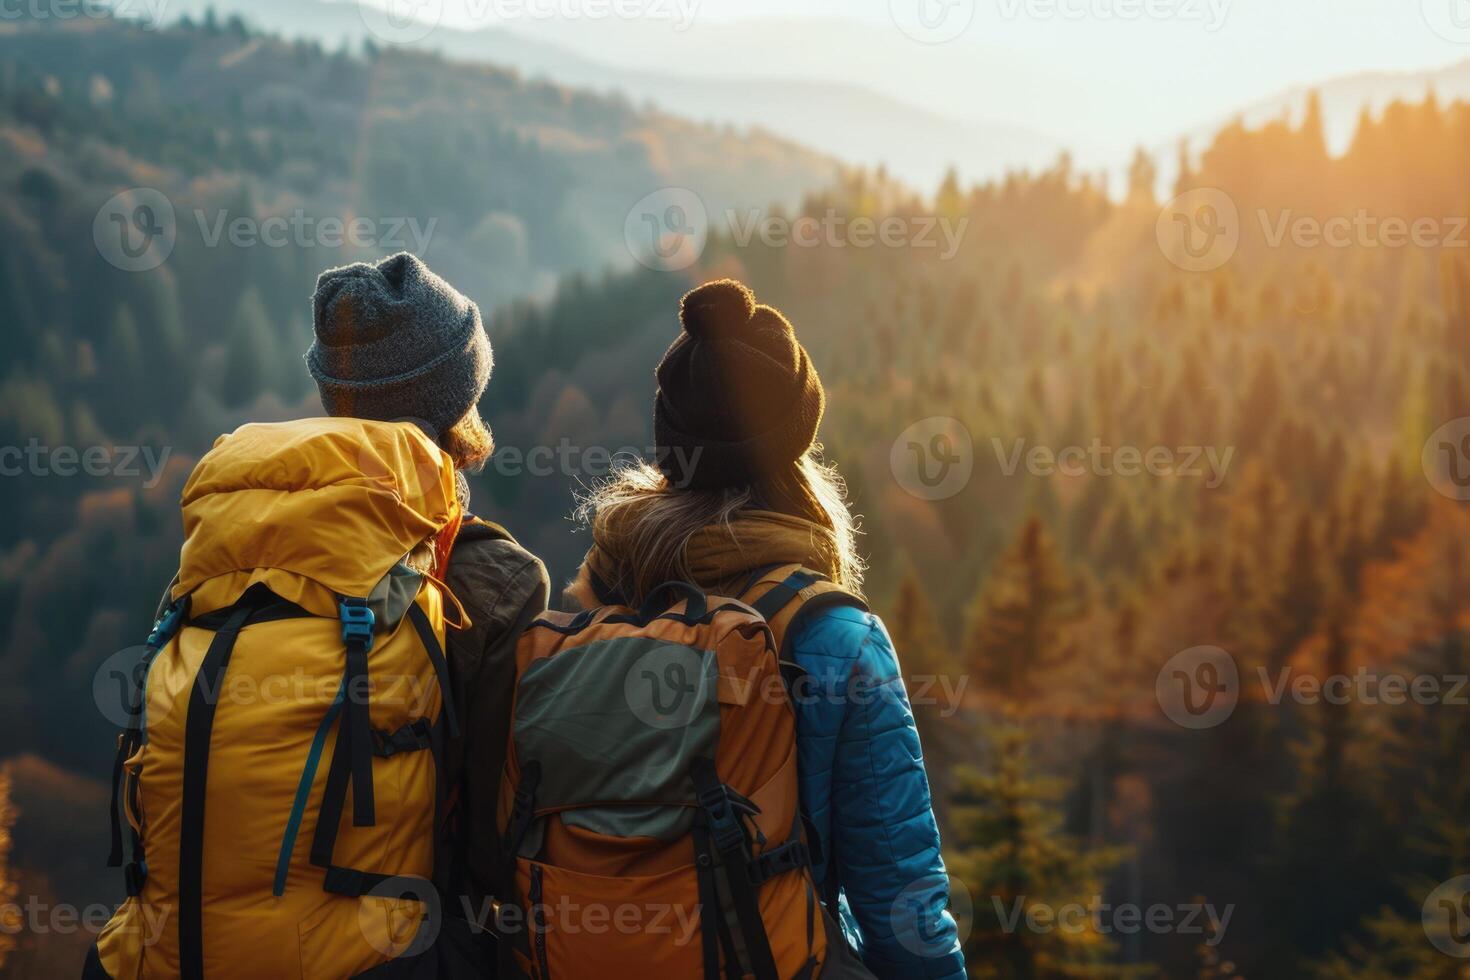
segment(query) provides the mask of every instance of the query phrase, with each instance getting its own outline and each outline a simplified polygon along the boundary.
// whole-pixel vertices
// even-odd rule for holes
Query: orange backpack
[[[773,625],[784,634],[795,617],[831,602],[859,602],[818,576],[793,565],[763,569],[742,590],[755,605],[708,595],[688,583],[671,583],[654,591],[640,610],[612,604],[575,615],[551,613],[531,625],[517,649],[517,683],[498,821],[508,858],[498,930],[521,971],[540,980],[586,977],[753,977],[763,980],[817,977],[831,955],[799,800],[795,718]]]

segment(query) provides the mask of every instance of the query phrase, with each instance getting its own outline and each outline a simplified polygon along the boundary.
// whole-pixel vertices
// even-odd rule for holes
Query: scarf
[[[715,593],[741,586],[754,569],[781,564],[797,564],[834,577],[838,569],[835,535],[825,527],[799,517],[768,511],[753,510],[742,512],[728,524],[707,526],[693,534],[686,547],[685,559],[696,585]],[[618,583],[637,581],[627,568],[631,519],[620,516],[635,504],[614,512],[613,518],[599,522],[594,528],[594,543],[586,557],[585,566],[603,583],[616,589]]]

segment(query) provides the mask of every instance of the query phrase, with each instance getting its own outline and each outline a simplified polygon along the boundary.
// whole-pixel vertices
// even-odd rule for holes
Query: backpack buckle
[[[797,840],[755,857],[748,866],[749,878],[752,884],[758,886],[771,879],[811,863],[809,850],[804,842]]]
[[[364,651],[369,651],[373,647],[375,616],[365,599],[345,598],[339,602],[339,615],[342,625],[342,637],[344,644],[350,647],[359,647]]]
[[[742,812],[748,814],[760,812],[751,803],[722,784],[698,792],[698,801],[708,817],[710,829],[717,848],[721,853],[743,851],[748,837],[738,814]]]
[[[148,637],[146,645],[155,649],[159,649],[169,641],[178,630],[185,614],[186,603],[183,599],[172,603],[166,610],[154,626]]]

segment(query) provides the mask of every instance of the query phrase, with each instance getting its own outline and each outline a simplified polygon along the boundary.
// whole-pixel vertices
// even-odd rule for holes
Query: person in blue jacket
[[[816,369],[787,319],[734,280],[721,280],[696,288],[681,303],[682,330],[658,364],[654,417],[656,463],[628,466],[591,491],[578,513],[591,529],[593,545],[568,597],[586,606],[615,601],[638,606],[647,594],[672,579],[693,582],[712,594],[740,596],[767,569],[788,564],[818,573],[831,583],[818,587],[860,596],[864,566],[855,546],[856,529],[839,475],[821,459],[816,437],[826,404],[824,390]],[[841,929],[825,975],[960,980],[966,971],[955,921],[948,911],[949,887],[917,731],[894,647],[880,620],[857,602],[824,602],[791,620],[782,648],[808,675],[794,687],[801,800],[815,837],[814,877]]]

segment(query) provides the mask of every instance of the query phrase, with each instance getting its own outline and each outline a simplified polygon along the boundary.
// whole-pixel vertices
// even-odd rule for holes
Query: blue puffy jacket
[[[917,731],[892,642],[878,617],[857,608],[837,607],[818,611],[793,625],[789,653],[809,676],[795,693],[802,803],[815,826],[822,854],[814,874],[825,895],[840,891],[842,924],[869,969],[881,980],[919,978],[962,980],[966,976],[955,923],[948,910],[949,887]]]

